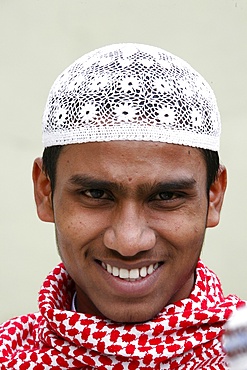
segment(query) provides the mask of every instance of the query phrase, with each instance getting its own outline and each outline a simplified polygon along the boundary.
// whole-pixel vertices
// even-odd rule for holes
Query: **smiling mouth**
[[[150,275],[158,269],[161,264],[159,263],[151,264],[147,266],[140,268],[131,269],[119,268],[115,266],[112,266],[103,262],[101,262],[101,266],[110,274],[121,279],[132,282],[140,280]]]

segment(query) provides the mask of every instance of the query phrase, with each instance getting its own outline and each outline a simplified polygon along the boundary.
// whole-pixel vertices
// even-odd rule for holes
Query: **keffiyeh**
[[[245,302],[232,295],[224,298],[219,279],[199,260],[196,272],[196,282],[193,290],[188,298],[166,306],[157,317],[150,321],[138,324],[121,324],[96,316],[71,311],[71,303],[74,292],[74,285],[63,264],[59,264],[48,276],[45,280],[39,294],[39,313],[31,314],[13,319],[3,324],[0,328],[0,369],[32,370],[91,369],[107,369],[111,370],[134,369],[222,369],[226,368],[221,342],[222,328],[229,315]]]

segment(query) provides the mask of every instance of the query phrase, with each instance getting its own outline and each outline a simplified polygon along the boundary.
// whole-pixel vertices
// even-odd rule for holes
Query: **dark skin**
[[[78,311],[102,316],[118,322],[141,322],[151,319],[165,306],[189,296],[194,284],[196,265],[201,252],[206,228],[218,225],[226,184],[226,169],[221,165],[216,181],[212,184],[208,193],[206,189],[207,175],[205,160],[198,149],[189,147],[164,143],[115,141],[109,142],[68,145],[62,151],[57,162],[56,184],[53,195],[49,179],[42,169],[42,159],[35,159],[33,171],[34,188],[38,214],[41,220],[55,223],[57,241],[59,252],[67,270],[76,283]]]

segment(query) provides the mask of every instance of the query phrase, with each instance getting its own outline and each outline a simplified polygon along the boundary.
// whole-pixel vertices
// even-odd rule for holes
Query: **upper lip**
[[[133,263],[135,262],[128,263],[125,261],[121,261],[113,259],[103,259],[101,260],[95,260],[101,264],[102,263],[108,264],[112,266],[116,267],[120,269],[121,268],[129,270],[136,269],[140,269],[143,267],[147,267],[151,265],[152,263],[154,266],[157,262],[160,266],[163,262],[159,260],[144,260],[137,262]]]

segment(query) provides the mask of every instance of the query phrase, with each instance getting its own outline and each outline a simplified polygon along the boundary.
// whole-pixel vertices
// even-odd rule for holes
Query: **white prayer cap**
[[[220,136],[220,118],[214,93],[206,81],[186,62],[170,53],[156,47],[146,45],[126,43],[107,46],[88,53],[77,60],[64,71],[55,81],[49,94],[43,117],[43,143],[45,147],[78,143],[124,140],[153,141],[180,144],[218,151]]]

